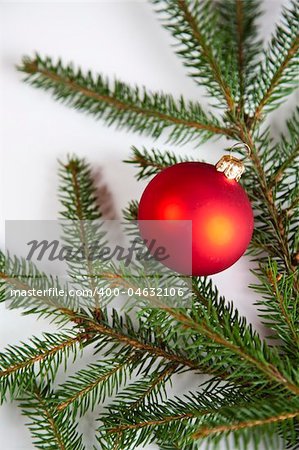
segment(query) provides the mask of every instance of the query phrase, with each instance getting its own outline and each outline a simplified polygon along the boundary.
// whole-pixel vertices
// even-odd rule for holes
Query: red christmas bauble
[[[253,213],[247,194],[238,182],[227,178],[225,174],[216,170],[215,165],[199,162],[187,162],[174,165],[163,170],[153,178],[144,191],[139,204],[138,219],[140,234],[150,249],[149,243],[154,240],[158,245],[166,247],[169,257],[162,263],[181,274],[204,276],[217,273],[231,266],[243,255],[251,239],[253,228]],[[189,224],[190,233],[186,228],[179,223]]]

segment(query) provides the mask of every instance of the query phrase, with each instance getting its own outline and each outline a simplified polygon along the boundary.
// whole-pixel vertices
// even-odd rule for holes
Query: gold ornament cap
[[[232,154],[225,155],[218,161],[215,167],[218,172],[223,172],[225,176],[229,179],[239,181],[241,177],[245,170],[245,166],[244,166],[243,162],[246,158],[250,156],[251,152],[250,148],[247,144],[243,143],[237,143],[231,147],[230,152],[233,148],[240,147],[246,147],[248,153],[246,157],[241,160],[231,155]]]

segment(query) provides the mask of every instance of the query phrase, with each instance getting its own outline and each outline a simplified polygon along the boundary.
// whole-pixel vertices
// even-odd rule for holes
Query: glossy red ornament
[[[171,258],[163,264],[180,273],[199,276],[215,274],[231,266],[243,255],[251,239],[253,228],[253,215],[252,208],[246,193],[239,183],[233,179],[228,179],[224,173],[217,171],[215,165],[199,162],[186,162],[174,165],[163,170],[153,178],[146,188],[140,200],[138,215],[140,234],[148,243],[152,239],[156,239],[159,245],[166,244],[166,248],[170,250]],[[188,254],[188,232],[184,233],[181,227],[170,227],[167,234],[167,221],[183,221],[192,221],[191,225],[192,231],[191,243],[192,251],[192,267],[190,260],[190,250]],[[145,221],[158,221],[153,228],[152,222]]]

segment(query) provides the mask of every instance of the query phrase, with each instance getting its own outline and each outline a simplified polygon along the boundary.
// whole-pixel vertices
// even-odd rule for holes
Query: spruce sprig
[[[7,390],[10,394],[10,398],[15,398],[23,391],[35,381],[37,377],[46,382],[54,380],[57,372],[61,366],[66,370],[69,357],[72,356],[72,361],[75,360],[84,341],[86,341],[86,335],[80,333],[68,332],[64,331],[63,333],[50,334],[45,332],[41,338],[37,337],[33,337],[27,342],[21,342],[21,345],[15,346],[8,346],[5,353],[0,353],[1,402],[5,402]]]
[[[157,443],[161,450],[196,450],[201,442],[211,449],[222,444],[231,450],[231,437],[237,449],[279,448],[297,449],[299,440],[299,383],[298,360],[299,333],[298,262],[298,110],[288,121],[285,134],[275,141],[271,129],[259,126],[267,113],[278,106],[295,89],[298,61],[298,4],[295,0],[286,8],[268,47],[263,52],[257,24],[261,9],[258,0],[202,0],[153,1],[165,25],[177,43],[176,49],[196,82],[205,86],[217,114],[205,112],[199,103],[181,98],[176,100],[169,94],[155,93],[73,68],[69,65],[36,55],[32,58],[25,57],[19,69],[26,74],[26,81],[35,87],[50,91],[57,100],[111,124],[156,138],[166,134],[169,142],[179,144],[194,140],[197,145],[213,137],[227,137],[246,143],[252,154],[242,181],[249,195],[256,214],[255,232],[249,251],[255,262],[257,305],[262,322],[271,330],[275,345],[269,345],[219,292],[209,279],[193,277],[192,306],[185,308],[163,304],[149,305],[146,297],[139,300],[130,313],[119,313],[106,305],[103,298],[94,298],[93,304],[68,295],[68,286],[42,272],[32,263],[0,254],[1,301],[6,300],[9,308],[24,308],[24,313],[49,318],[63,328],[55,335],[47,334],[3,351],[0,358],[0,390],[2,397],[22,397],[21,407],[31,421],[30,427],[36,448],[83,450],[82,438],[77,430],[76,418],[91,410],[98,413],[101,424],[97,432],[100,449],[131,450],[140,444]],[[60,165],[60,198],[62,205],[61,217],[69,221],[63,225],[65,243],[81,245],[87,257],[94,236],[104,245],[105,235],[99,223],[101,216],[91,170],[87,162],[75,156]],[[95,263],[82,265],[69,261],[69,271],[74,281],[83,286],[115,285],[134,280],[127,271],[115,274],[115,266]],[[128,162],[138,167],[137,178],[144,179],[154,175],[164,168],[191,158],[178,156],[174,152],[133,148],[133,153]],[[54,383],[57,370],[79,348],[94,345],[94,353],[90,362],[57,387]],[[199,390],[171,400],[165,386],[187,371],[199,376]],[[11,289],[33,290],[52,287],[64,288],[64,298],[49,296],[34,299],[29,294],[21,297],[12,295]],[[127,222],[137,218],[138,202],[132,201],[124,213]],[[213,377],[208,383],[201,381],[200,373]],[[147,280],[141,277],[138,283],[146,285]],[[132,318],[132,312],[137,310],[137,317]]]
[[[178,448],[191,446],[194,438],[206,438],[207,445],[214,448],[219,442],[223,442],[223,435],[227,437],[232,429],[238,430],[238,434],[235,439],[236,445],[241,446],[254,436],[253,443],[255,450],[262,443],[269,444],[276,448],[279,443],[277,429],[281,424],[285,435],[285,439],[293,439],[295,421],[298,416],[298,399],[291,401],[289,405],[285,405],[283,414],[281,414],[283,403],[282,398],[272,398],[273,406],[270,410],[261,400],[252,401],[249,397],[243,396],[229,386],[222,386],[215,384],[207,387],[201,392],[178,399],[165,402],[158,406],[139,409],[132,414],[128,414],[122,405],[112,404],[108,407],[108,413],[102,418],[103,424],[99,429],[100,433],[99,441],[104,449],[113,448],[133,447],[142,443],[149,443],[154,442],[156,436],[164,436],[162,440],[172,442],[175,437]],[[224,445],[227,449],[231,448],[227,438]],[[259,428],[259,434],[253,434],[255,430]],[[240,422],[240,417],[245,420]]]
[[[146,134],[157,139],[165,129],[168,133],[168,141],[174,143],[181,143],[192,140],[203,142],[216,134],[232,135],[232,131],[223,126],[214,115],[205,113],[198,102],[186,101],[181,97],[177,100],[167,94],[149,92],[144,88],[132,87],[118,80],[111,83],[104,77],[100,75],[94,77],[90,71],[85,74],[80,69],[75,70],[71,64],[64,66],[60,60],[56,63],[52,62],[51,58],[43,58],[37,53],[33,59],[25,57],[19,70],[27,74],[26,81],[35,87],[46,90],[51,91],[55,99],[75,108],[93,115],[97,118],[103,118],[109,126],[115,123],[118,128],[125,128],[141,134]]]
[[[58,414],[51,405],[56,396],[48,385],[44,385],[35,383],[34,387],[19,398],[20,405],[23,415],[29,419],[28,426],[31,433],[35,448],[46,450],[85,450],[83,443],[82,435],[78,433],[78,424],[73,422],[70,414],[67,410],[62,414]]]
[[[205,0],[201,2],[197,1],[191,2],[184,0],[174,1],[176,0],[158,0],[153,2],[160,6],[157,8],[158,14],[163,14],[163,20],[165,28],[169,30],[178,42],[177,54],[182,57],[187,68],[190,69],[190,74],[199,84],[203,84],[207,89],[213,99],[217,98],[220,104],[228,108],[231,113],[235,108],[235,103],[228,80],[228,68],[223,72],[219,58],[221,51],[222,42],[218,40],[217,17],[217,12],[211,1]]]
[[[156,174],[165,168],[171,166],[180,162],[189,161],[192,159],[189,157],[185,157],[177,156],[174,152],[166,151],[162,152],[155,148],[148,150],[143,147],[140,151],[137,147],[133,146],[132,149],[132,155],[130,159],[124,161],[124,162],[133,164],[140,169],[136,175],[137,180],[146,179],[151,176]]]
[[[238,0],[222,0],[217,2],[216,7],[219,12],[219,21],[221,28],[220,35],[222,42],[227,43],[222,48],[221,56],[220,60],[224,70],[229,67],[229,76],[227,77],[235,96],[237,103],[237,114],[244,114],[248,113],[247,94],[255,78],[255,67],[260,57],[262,42],[258,35],[257,21],[261,14],[261,6],[259,1],[253,0],[246,1]]]
[[[254,117],[258,119],[264,109],[270,111],[278,107],[282,101],[298,87],[298,71],[299,57],[298,53],[299,47],[299,6],[297,0],[292,0],[290,8],[284,8],[281,21],[277,26],[276,31],[271,40],[269,47],[266,51],[249,94],[253,100],[254,108]]]

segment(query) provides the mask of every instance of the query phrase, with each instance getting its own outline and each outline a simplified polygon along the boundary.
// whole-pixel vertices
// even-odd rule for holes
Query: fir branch
[[[280,139],[280,140],[274,148],[270,155],[272,158],[272,165],[266,166],[269,183],[269,188],[275,188],[278,192],[282,191],[281,181],[285,178],[287,179],[294,174],[297,179],[299,176],[298,162],[299,156],[299,108],[297,107],[291,118],[287,122],[287,134],[283,134]],[[275,160],[273,165],[273,159]]]
[[[267,267],[261,267],[258,271],[254,272],[257,277],[260,281],[260,284],[251,286],[257,291],[261,293],[263,297],[257,300],[257,304],[264,324],[276,333],[270,337],[274,338],[278,338],[282,341],[284,351],[296,360],[298,359],[299,345],[299,300],[298,296],[294,295],[294,275],[287,276],[278,273],[278,266],[276,262],[270,260]]]
[[[138,205],[139,205],[138,201],[134,200],[132,201],[130,201],[128,205],[123,211],[123,215],[124,219],[128,222],[132,221],[136,221],[138,217]]]
[[[59,323],[69,321],[75,323],[89,338],[102,336],[103,346],[114,345],[121,345],[121,352],[126,348],[131,348],[142,351],[144,354],[152,355],[154,359],[159,358],[163,358],[168,361],[193,369],[214,374],[213,369],[208,366],[186,358],[184,354],[177,354],[171,351],[171,349],[161,347],[160,342],[151,342],[152,334],[147,337],[147,329],[143,327],[141,323],[139,329],[135,330],[129,320],[129,316],[125,316],[126,322],[124,326],[123,322],[123,318],[119,317],[114,310],[112,323],[109,322],[106,309],[103,308],[100,316],[94,311],[88,311],[78,304],[57,302],[56,297],[40,296],[33,298],[21,295],[21,297],[16,296],[10,304],[11,308],[29,307],[25,314],[37,314],[40,316],[51,317]],[[30,284],[24,282],[22,277],[30,272],[23,262],[22,267],[22,272],[20,273],[20,264],[15,257],[14,272],[14,278],[10,278],[7,274],[0,273],[0,279],[5,280],[5,284],[26,291],[31,291],[34,289],[41,289],[40,280],[44,280],[44,276],[39,273],[36,267],[31,264],[29,266],[35,275],[30,278]],[[54,285],[56,289],[60,290],[60,287],[46,279],[47,284],[42,286],[48,289]],[[33,306],[28,307],[28,299],[34,302]],[[66,288],[63,292],[67,292]]]
[[[68,157],[67,163],[60,163],[60,168],[59,172],[60,178],[60,199],[64,209],[61,213],[62,217],[73,221],[96,220],[101,217],[100,209],[97,203],[96,193],[96,189],[93,182],[90,165],[83,159],[80,159],[74,156],[75,157]],[[84,241],[83,237],[81,240]]]
[[[296,319],[298,299],[298,272],[292,261],[292,246],[295,238],[290,234],[291,228],[289,228],[291,221],[285,222],[281,212],[284,198],[289,196],[290,184],[289,178],[285,185],[277,180],[273,187],[272,178],[266,176],[266,168],[270,167],[269,172],[276,175],[283,166],[283,171],[291,170],[291,178],[295,186],[298,179],[298,170],[294,172],[292,165],[292,158],[288,157],[292,154],[298,138],[294,136],[298,127],[297,112],[288,123],[289,138],[282,137],[281,146],[273,145],[267,130],[262,134],[257,132],[253,137],[243,123],[239,122],[240,137],[251,149],[251,155],[253,170],[246,181],[246,185],[254,202],[259,222],[253,237],[252,246],[259,257],[259,267],[260,279],[264,281],[260,287],[254,286],[258,291],[264,293],[270,288],[270,300],[267,292],[267,301],[258,302],[263,306],[263,314],[272,330],[281,337],[286,344],[285,349],[292,359],[297,352],[298,332],[296,325]],[[263,275],[267,270],[268,256],[279,265],[279,271],[284,279],[292,280],[292,288],[287,292],[293,295],[288,299],[276,295],[274,287]],[[290,341],[288,334],[290,330],[293,341],[289,347]],[[280,317],[278,321],[276,315],[278,305]],[[275,163],[273,166],[273,160],[278,160],[278,171]],[[290,301],[294,308],[288,306]],[[284,314],[280,315],[282,306]],[[277,306],[273,304],[278,301]],[[279,194],[281,198],[277,199]],[[284,163],[289,160],[288,164]]]
[[[281,146],[271,146],[272,143],[267,131],[262,134],[257,133],[253,137],[245,126],[240,123],[240,138],[251,147],[251,155],[254,171],[249,178],[247,185],[255,203],[256,209],[259,213],[258,218],[260,223],[255,232],[253,239],[253,245],[260,250],[258,254],[267,251],[266,257],[259,256],[259,272],[264,283],[259,287],[254,287],[264,294],[270,286],[271,298],[267,295],[267,301],[258,302],[264,307],[263,314],[267,320],[267,325],[281,336],[286,345],[284,349],[292,358],[297,355],[298,332],[296,322],[298,299],[298,272],[292,260],[292,252],[296,239],[296,217],[294,221],[294,227],[292,231],[292,220],[285,220],[282,211],[283,204],[289,196],[290,189],[295,193],[299,173],[297,169],[292,166],[293,156],[290,158],[297,145],[296,131],[298,127],[297,112],[288,123],[289,138],[282,137]],[[268,280],[262,275],[268,270],[264,267],[268,262],[268,256],[279,264],[279,277],[289,281],[285,282],[292,288],[287,292],[292,295],[288,300],[285,295],[282,296],[273,290],[276,279],[271,277],[270,285]],[[289,171],[286,181],[277,178],[273,186],[273,180],[282,168]],[[278,301],[281,316],[277,322],[277,307],[273,304]],[[269,171],[273,175],[269,179],[266,175],[266,169],[269,165]],[[279,162],[278,169],[273,163],[276,158]],[[286,333],[286,326],[291,334]],[[290,336],[294,342],[290,343]],[[293,306],[288,307],[289,303]]]
[[[295,347],[298,353],[299,349],[299,328],[298,315],[297,308],[299,299],[297,297],[297,302],[290,307],[286,306],[286,294],[290,294],[293,287],[293,279],[290,280],[290,288],[287,282],[278,287],[278,282],[282,281],[278,275],[277,270],[277,265],[273,273],[270,269],[267,273],[268,277],[270,283],[273,288],[275,297],[279,306],[281,313],[288,327],[291,338],[292,343]]]
[[[166,383],[171,380],[171,376],[179,370],[178,364],[174,363],[168,363],[161,369],[155,370],[147,377],[143,376],[141,380],[137,380],[118,393],[117,398],[107,407],[111,410],[115,408],[119,409],[123,408],[127,410],[127,414],[134,414],[134,410],[151,405],[165,400],[167,396],[165,388]]]
[[[228,107],[231,112],[234,108],[234,102],[229,88],[222,77],[221,71],[210,47],[206,42],[204,37],[200,31],[199,27],[195,18],[191,12],[188,3],[184,0],[179,0],[178,4],[183,14],[185,20],[191,30],[195,40],[199,46],[202,50],[203,54],[209,65],[213,74],[215,80],[217,81],[224,96]]]
[[[265,220],[270,220],[270,227],[273,232],[273,236],[278,245],[279,250],[277,253],[276,257],[282,261],[287,271],[291,274],[295,269],[292,263],[290,250],[288,242],[288,237],[279,212],[275,203],[273,191],[269,185],[263,166],[261,158],[262,151],[257,146],[254,141],[253,136],[244,127],[240,126],[240,137],[244,143],[248,145],[251,150],[251,158],[257,176],[255,178],[255,186],[252,185],[251,189],[259,185],[259,191],[267,211],[265,218]],[[260,144],[261,148],[265,140],[261,139]],[[270,144],[266,144],[268,148]],[[261,204],[259,200],[259,206]]]
[[[261,340],[257,333],[253,332],[251,326],[247,326],[245,318],[239,318],[237,311],[233,312],[231,307],[225,305],[223,298],[218,299],[218,292],[210,288],[211,295],[207,294],[207,285],[203,281],[202,288],[206,295],[196,298],[194,307],[189,311],[183,308],[173,308],[168,306],[156,297],[150,297],[151,307],[145,310],[144,318],[148,324],[153,326],[157,323],[162,323],[166,332],[162,336],[163,340],[171,340],[173,335],[182,337],[187,335],[186,344],[190,354],[191,350],[190,340],[196,351],[198,360],[203,360],[207,366],[220,376],[224,373],[227,379],[233,379],[238,383],[244,383],[253,382],[252,378],[256,376],[253,368],[257,369],[259,382],[264,383],[261,373],[271,382],[278,383],[295,394],[299,395],[299,380],[294,379],[292,370],[288,371],[281,361],[277,352],[267,346],[266,342]],[[113,278],[113,286],[124,286],[122,277]],[[140,286],[131,281],[130,286],[136,289]],[[145,304],[142,308],[146,308],[148,298],[144,295]],[[204,356],[200,357],[199,349],[203,348]],[[226,348],[226,359],[220,352]],[[217,365],[217,354],[222,355]],[[176,320],[167,320],[167,315]],[[105,274],[108,279],[110,274]],[[138,280],[143,279],[138,276]],[[201,283],[200,278],[197,283]],[[199,288],[196,293],[199,294]]]
[[[261,362],[261,359],[254,356],[252,352],[241,344],[234,344],[205,324],[201,324],[188,316],[188,315],[167,309],[167,312],[179,322],[182,326],[203,334],[213,342],[220,345],[220,347],[230,350],[233,354],[239,356],[238,364],[245,360],[251,365],[261,371],[270,380],[283,385],[292,392],[298,395],[299,393],[299,386],[289,379],[286,375],[281,373],[275,364]]]
[[[213,428],[203,427],[194,434],[192,438],[197,439],[209,436],[212,434],[223,433],[227,433],[233,431],[237,431],[242,429],[246,429],[254,427],[257,427],[284,421],[289,420],[295,418],[299,416],[299,410],[287,413],[283,413],[276,416],[258,420],[247,421],[241,422],[235,424],[219,425]]]
[[[182,413],[182,414],[166,416],[161,419],[151,420],[146,421],[137,423],[135,424],[128,424],[120,425],[114,428],[109,429],[109,433],[122,433],[125,431],[134,429],[135,430],[146,427],[154,427],[159,426],[165,424],[169,422],[178,421],[189,419],[194,417],[195,416],[191,413]]]
[[[24,415],[30,419],[29,427],[36,448],[46,450],[85,450],[82,441],[82,436],[77,433],[77,424],[73,422],[72,418],[68,412],[57,414],[51,405],[56,395],[50,390],[49,386],[39,386],[36,384],[32,392],[28,392],[24,397],[20,399],[20,406]]]
[[[216,134],[231,136],[232,131],[221,126],[219,122],[214,116],[205,114],[200,105],[191,101],[187,102],[181,97],[176,101],[169,95],[148,92],[143,88],[131,87],[117,80],[112,85],[99,74],[95,79],[89,71],[85,76],[80,70],[75,71],[71,65],[63,66],[60,60],[56,65],[48,58],[43,59],[37,54],[34,59],[24,58],[19,70],[27,74],[25,81],[38,88],[51,91],[56,99],[61,101],[74,108],[88,112],[98,118],[102,117],[109,125],[116,123],[119,128],[127,128],[139,133],[145,133],[155,138],[159,137],[166,128],[169,133],[169,141],[176,143],[182,143],[193,139],[203,141],[208,139]]]
[[[23,314],[36,314],[40,317],[52,317],[53,321],[60,325],[68,322],[68,315],[80,310],[82,306],[81,299],[69,295],[68,289],[67,285],[62,286],[57,278],[55,279],[41,271],[32,263],[22,259],[5,257],[5,271],[0,273],[0,279],[2,283],[0,287],[7,303],[9,309],[15,309],[24,308]],[[43,294],[39,296],[38,291]]]
[[[255,0],[219,0],[216,5],[219,11],[219,32],[224,43],[221,59],[222,64],[229,66],[231,77],[233,81],[232,86],[234,90],[235,96],[238,101],[237,111],[239,115],[244,113],[248,107],[245,103],[247,92],[251,85],[255,76],[255,71],[256,61],[259,55],[261,48],[261,43],[257,38],[257,27],[256,22],[261,13],[260,8],[260,3]]]
[[[179,445],[175,439],[174,437],[172,440],[173,441],[163,442],[163,437],[162,439],[158,439],[159,449],[160,450],[198,450],[198,446],[197,443],[195,443],[185,444],[183,447]]]
[[[292,150],[289,155],[283,162],[276,170],[269,182],[269,188],[271,189],[277,186],[279,182],[282,178],[284,175],[286,171],[292,164],[296,164],[296,159],[298,159],[299,155],[299,139],[298,142],[293,146]]]
[[[98,285],[98,278],[101,268],[99,261],[91,257],[95,245],[99,247],[104,244],[105,233],[101,229],[101,224],[99,221],[101,215],[96,197],[96,190],[92,179],[90,166],[83,160],[76,158],[69,158],[66,164],[61,163],[60,178],[60,200],[64,208],[61,214],[63,218],[68,220],[62,222],[62,226],[64,234],[63,238],[67,245],[72,249],[81,249],[83,261],[77,261],[73,258],[68,258],[68,264],[72,278],[77,282],[79,281],[91,291],[93,295],[95,307],[99,310],[100,306],[100,299],[96,288]]]
[[[240,84],[239,83],[240,98],[238,107],[241,109],[243,108],[245,88],[244,62],[244,50],[243,46],[244,32],[244,2],[241,0],[236,0],[236,20],[237,30],[238,62],[238,69]]]
[[[175,363],[170,363],[163,368],[163,370],[156,373],[152,374],[148,381],[148,385],[144,387],[144,380],[139,384],[142,385],[137,387],[137,383],[134,384],[134,387],[130,385],[129,389],[126,389],[125,396],[127,396],[129,390],[131,399],[134,391],[135,395],[138,390],[138,397],[134,399],[134,401],[130,402],[130,405],[127,405],[130,410],[138,408],[146,403],[152,403],[156,402],[159,398],[161,402],[167,396],[166,392],[165,387],[166,382],[170,380],[172,375],[177,371],[179,366]],[[120,396],[122,398],[122,392]]]
[[[140,168],[136,176],[138,180],[145,179],[149,177],[158,173],[165,168],[181,162],[193,160],[191,158],[176,156],[173,152],[167,151],[162,152],[154,148],[149,151],[144,147],[140,150],[134,146],[132,148],[133,154],[129,160],[125,160],[124,162],[132,164]]]
[[[49,316],[53,315],[55,319],[61,322],[70,321],[80,326],[89,337],[98,334],[107,337],[106,343],[112,342],[125,345],[157,357],[161,357],[167,360],[181,364],[193,369],[198,369],[199,365],[189,359],[161,348],[157,345],[147,342],[143,342],[139,338],[138,333],[134,333],[134,338],[128,335],[119,327],[118,331],[115,330],[116,322],[111,327],[107,320],[102,323],[98,323],[99,317],[92,319],[89,314],[82,309],[78,310],[73,310],[62,305],[55,304],[52,298],[39,296],[37,300],[43,300],[41,307],[36,306],[27,311],[26,314],[34,314]],[[15,278],[11,279],[5,274],[0,273],[0,279],[5,279],[6,283],[14,287],[20,288],[24,290],[32,290],[32,286],[21,283]],[[21,299],[26,306],[26,299],[23,295]],[[16,302],[17,307],[23,306]],[[105,314],[105,310],[102,310],[102,314]],[[203,370],[208,369],[204,366]],[[12,303],[11,308],[14,308]],[[46,307],[47,304],[51,306]],[[121,322],[118,318],[120,324]]]
[[[162,448],[167,448],[194,449],[192,440],[200,438],[196,434],[203,429],[221,424],[231,425],[235,442],[239,442],[247,436],[246,441],[249,441],[248,437],[252,437],[250,428],[244,431],[242,427],[234,429],[233,426],[240,417],[267,419],[271,416],[281,416],[277,421],[280,425],[286,418],[287,413],[290,425],[289,430],[284,430],[283,436],[284,440],[290,439],[294,440],[292,433],[295,424],[289,420],[296,417],[298,409],[298,399],[292,398],[286,407],[283,397],[273,398],[266,406],[262,399],[248,398],[231,386],[212,383],[202,391],[195,394],[190,394],[184,397],[160,404],[152,402],[147,408],[141,407],[132,414],[127,414],[127,407],[130,403],[125,402],[108,406],[108,412],[102,417],[103,425],[99,429],[100,434],[98,438],[104,449],[109,448],[117,449],[134,447],[141,444],[145,445],[152,442],[157,437]],[[264,438],[266,442],[271,438],[272,442],[278,438],[279,427],[261,428],[260,441]],[[172,444],[175,436],[176,444]],[[215,446],[220,441],[215,441]],[[168,447],[169,442],[172,446]]]
[[[7,391],[10,391],[10,398],[14,398],[24,389],[34,381],[38,377],[42,380],[54,379],[59,368],[63,365],[66,371],[68,358],[72,355],[74,361],[82,345],[86,339],[86,335],[82,333],[69,332],[54,334],[44,333],[42,339],[37,337],[33,337],[27,342],[23,342],[17,346],[9,346],[4,353],[0,353],[0,380],[1,402],[5,400]]]
[[[298,87],[298,69],[299,31],[298,22],[299,18],[298,3],[296,0],[292,0],[290,8],[284,8],[282,21],[277,27],[268,49],[265,53],[265,60],[261,63],[255,78],[255,83],[253,84],[249,99],[254,105],[253,117],[255,121],[260,119],[263,109],[269,111],[278,107],[286,96]]]
[[[81,316],[66,308],[61,308],[60,312],[67,315],[68,318],[78,323],[84,327],[85,332],[89,333],[96,332],[106,336],[114,341],[139,349],[156,357],[162,357],[168,360],[179,363],[188,367],[196,369],[201,367],[203,371],[215,373],[216,366],[214,362],[214,369],[207,363],[202,364],[192,361],[160,348],[159,345],[153,345],[127,335],[115,329],[115,323],[112,328],[106,324],[96,323],[85,316]],[[238,354],[241,358],[240,363],[244,359],[254,365],[270,378],[294,392],[298,392],[298,388],[284,375],[280,374],[277,368],[268,363],[266,365],[248,353],[248,342],[251,339],[246,339],[243,349],[238,346],[233,344],[206,325],[201,325],[183,313],[171,310],[166,311],[182,324],[184,328],[186,327],[202,333],[212,341],[232,351],[234,355]],[[257,341],[254,338],[255,345]]]
[[[179,408],[177,404],[169,402],[165,405],[152,405],[155,407],[143,408],[135,412],[134,416],[125,414],[125,408],[121,409],[113,408],[102,417],[103,426],[99,428],[99,435],[97,438],[100,444],[103,449],[111,449],[115,450],[123,448],[135,448],[139,445],[145,445],[154,442],[154,432],[165,431],[170,427],[174,430],[177,424],[181,424],[185,426],[194,419],[194,413],[190,406],[186,408],[186,402],[182,401]],[[167,437],[171,434],[167,432]]]
[[[69,378],[65,383],[60,386],[56,392],[58,400],[56,407],[57,411],[61,411],[71,407],[74,416],[78,414],[82,416],[89,410],[94,410],[95,406],[104,401],[107,396],[111,396],[113,392],[117,393],[121,385],[127,382],[128,377],[130,376],[133,369],[139,364],[135,353],[128,352],[128,354],[124,354],[119,358],[93,363],[88,366]]]
[[[190,2],[183,0],[154,0],[155,3],[163,5],[157,12],[167,14],[167,19],[165,22],[165,28],[169,29],[174,37],[179,41],[179,50],[176,52],[185,59],[185,65],[192,69],[191,76],[198,80],[199,84],[204,84],[212,96],[215,96],[228,107],[229,111],[233,112],[235,108],[235,103],[227,79],[224,75],[218,62],[214,45],[217,41],[217,30],[215,9],[210,1],[196,2]]]
[[[143,328],[139,328],[138,332],[130,327],[130,334],[124,332],[123,327],[119,318],[117,319],[118,325],[114,322],[112,327],[105,323],[96,323],[87,318],[88,319],[83,320],[84,330],[89,331],[98,332],[100,335],[107,336],[108,340],[114,343],[123,344],[122,351],[127,347],[132,347],[137,350],[139,350],[155,357],[162,358],[168,361],[196,370],[202,370],[205,374],[206,370],[209,373],[212,369],[207,365],[203,365],[199,362],[193,361],[182,355],[177,354],[168,349],[162,348],[159,342],[151,342],[150,340],[140,339],[140,333],[145,334]]]
[[[249,145],[251,152],[251,170],[246,173],[244,181],[258,216],[251,251],[260,260],[256,273],[261,283],[254,288],[263,296],[258,301],[265,322],[281,340],[281,346],[269,347],[207,279],[193,278],[192,306],[188,309],[171,307],[152,298],[148,308],[147,298],[139,299],[138,321],[134,326],[128,314],[109,313],[104,306],[100,313],[66,294],[63,298],[47,296],[31,299],[28,291],[24,298],[13,298],[9,286],[22,289],[60,287],[59,281],[40,273],[34,265],[15,259],[4,264],[4,256],[0,254],[0,298],[8,300],[11,307],[27,307],[25,312],[54,318],[57,322],[71,322],[76,328],[74,336],[83,336],[86,342],[96,341],[96,352],[103,354],[103,361],[88,365],[60,387],[58,396],[48,387],[38,387],[30,376],[36,373],[54,378],[60,358],[71,348],[62,339],[61,346],[52,346],[47,335],[45,347],[36,339],[30,347],[14,347],[10,365],[6,354],[8,377],[16,377],[7,389],[33,388],[24,407],[33,421],[31,426],[38,448],[82,450],[82,441],[76,430],[76,424],[70,426],[76,413],[83,414],[116,390],[118,397],[107,409],[98,439],[104,450],[128,449],[155,441],[164,449],[194,450],[198,447],[194,439],[205,437],[206,443],[216,447],[222,436],[232,435],[237,446],[247,448],[250,438],[256,449],[261,442],[277,447],[277,439],[281,435],[284,444],[294,446],[298,440],[299,389],[298,350],[298,242],[296,205],[298,201],[298,171],[296,164],[298,149],[298,116],[294,116],[288,123],[288,136],[274,144],[267,130],[262,133],[256,130],[263,113],[275,108],[295,87],[298,46],[298,13],[295,1],[287,11],[257,71],[254,66],[260,43],[256,40],[256,18],[259,13],[256,1],[217,0],[218,10],[211,1],[165,0],[161,9],[168,17],[166,25],[180,44],[178,50],[198,82],[204,84],[227,110],[223,122],[204,112],[198,103],[175,100],[169,95],[150,93],[117,81],[112,84],[100,76],[96,77],[41,57],[25,59],[20,70],[27,74],[27,81],[37,87],[51,91],[56,99],[115,124],[157,138],[166,130],[171,142],[184,143],[191,139],[203,141],[216,134],[235,138]],[[99,214],[89,168],[84,161],[72,157],[62,169],[64,216],[75,223],[99,218]],[[200,393],[172,401],[165,401],[164,383],[175,373],[187,370],[214,375],[216,380]],[[173,153],[135,149],[131,162],[140,167],[138,178],[144,178],[180,161]],[[81,227],[75,241],[84,245],[86,257],[92,232]],[[86,266],[82,273],[105,276],[110,268]],[[124,385],[135,367],[142,378],[119,392],[119,387]],[[132,201],[126,213],[126,219],[137,218],[138,204]],[[106,284],[123,283],[121,275],[112,273]],[[81,274],[79,267],[70,266],[74,273]],[[131,278],[124,273],[126,283],[132,283]],[[147,283],[143,274],[138,283]],[[230,384],[219,383],[224,377]],[[92,275],[91,282],[101,282]]]

